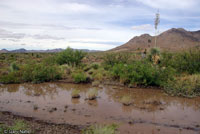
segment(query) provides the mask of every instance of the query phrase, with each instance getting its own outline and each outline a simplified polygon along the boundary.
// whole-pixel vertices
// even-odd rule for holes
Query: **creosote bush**
[[[172,95],[188,97],[193,97],[199,95],[200,95],[200,74],[193,74],[195,75],[191,75],[179,77],[172,81],[170,81],[165,85],[164,90],[168,93]]]
[[[157,66],[150,63],[146,61],[137,61],[131,64],[115,64],[111,70],[113,78],[121,81],[125,84],[127,85],[130,84],[138,85],[151,86],[163,86],[165,82],[169,79],[172,79],[171,76],[172,78],[174,74],[174,70],[173,69],[165,68],[160,68]]]
[[[29,64],[25,65],[23,69],[24,71],[24,72],[22,76],[23,81],[28,82],[38,83],[52,81],[56,80],[61,78],[61,74],[59,69],[58,66],[54,65],[50,66],[45,66],[47,65],[41,63],[39,64]]]
[[[57,63],[61,65],[63,64],[67,64],[73,66],[77,66],[81,64],[81,60],[85,57],[86,53],[82,51],[76,50],[74,50],[68,47],[67,49],[59,53],[58,54],[56,58]]]
[[[191,51],[186,51],[182,52],[172,53],[166,52],[162,53],[161,64],[160,66],[167,67],[169,66],[177,70],[177,72],[181,74],[182,73],[186,73],[191,74],[200,73],[200,50],[189,50]]]

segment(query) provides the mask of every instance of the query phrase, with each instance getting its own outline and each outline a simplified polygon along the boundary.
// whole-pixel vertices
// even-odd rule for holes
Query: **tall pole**
[[[160,18],[159,9],[156,14],[155,23],[154,21],[155,29],[155,47],[157,47],[157,32],[158,26],[160,22]]]

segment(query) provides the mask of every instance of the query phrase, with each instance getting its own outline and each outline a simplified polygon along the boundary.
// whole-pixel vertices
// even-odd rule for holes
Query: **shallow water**
[[[102,124],[106,124],[115,123],[119,125],[120,134],[147,134],[163,134],[167,133],[174,134],[200,134],[200,99],[199,97],[192,99],[168,96],[160,90],[156,89],[146,89],[128,88],[112,86],[102,86],[98,87],[98,96],[97,100],[85,100],[87,96],[87,91],[91,88],[95,88],[89,85],[58,83],[45,83],[41,84],[20,84],[0,85],[0,111],[9,111],[15,114],[29,117],[33,117],[40,120],[50,121],[56,123],[65,123],[78,125],[95,124],[95,123]],[[131,106],[124,106],[119,100],[125,95],[130,95],[133,103]],[[80,99],[71,99],[71,91],[74,89],[79,89],[81,97]]]

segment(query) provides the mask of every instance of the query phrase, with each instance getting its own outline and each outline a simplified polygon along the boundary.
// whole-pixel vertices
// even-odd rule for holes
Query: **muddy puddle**
[[[199,97],[192,99],[166,96],[161,90],[153,89],[146,89],[128,88],[112,86],[106,86],[102,85],[96,89],[98,89],[98,98],[95,100],[86,100],[88,89],[95,88],[90,85],[81,85],[61,83],[45,83],[41,84],[22,84],[0,85],[0,111],[9,111],[15,114],[30,117],[34,117],[35,119],[48,121],[56,123],[64,123],[76,125],[105,124],[115,123],[119,125],[119,130],[120,134],[200,134],[200,99]],[[125,106],[120,102],[121,98],[126,95],[131,96],[133,103],[129,106]],[[74,89],[79,89],[81,97],[78,99],[71,99],[71,91]]]

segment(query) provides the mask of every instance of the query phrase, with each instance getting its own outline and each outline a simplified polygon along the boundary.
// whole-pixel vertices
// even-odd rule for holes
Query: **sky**
[[[183,28],[190,31],[200,30],[200,0],[0,0],[0,49],[4,49],[12,50],[22,48],[30,50],[42,50],[60,48],[65,48],[69,47],[79,49],[102,50],[108,50],[123,44],[130,40],[131,38],[147,33],[154,36],[154,21],[156,12],[159,10],[160,16],[160,23],[158,29],[160,33],[171,28]]]

